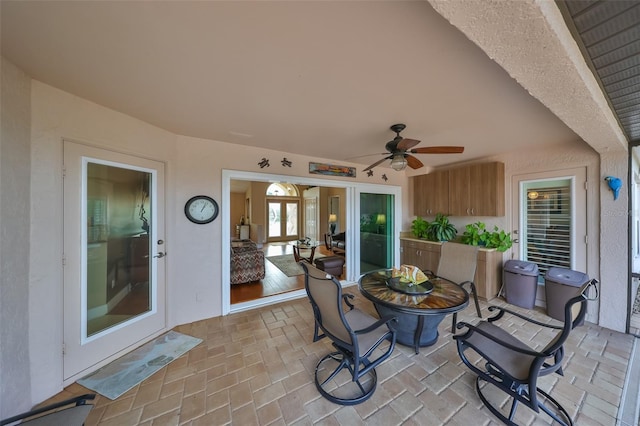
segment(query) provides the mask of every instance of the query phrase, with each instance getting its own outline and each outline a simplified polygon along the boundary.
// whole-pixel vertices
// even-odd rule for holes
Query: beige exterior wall
[[[30,330],[29,323],[29,259],[30,239],[29,216],[31,162],[30,157],[30,79],[14,65],[2,58],[0,73],[1,81],[0,186],[0,389],[0,418],[7,418],[7,414],[30,409],[31,381],[32,374],[29,363],[30,342],[39,337],[39,330]]]

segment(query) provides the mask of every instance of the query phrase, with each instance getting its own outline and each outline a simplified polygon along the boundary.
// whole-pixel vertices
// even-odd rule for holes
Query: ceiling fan
[[[372,169],[387,160],[391,159],[391,166],[394,170],[399,171],[404,170],[408,164],[413,169],[417,169],[425,166],[420,160],[411,154],[449,154],[462,153],[465,147],[457,146],[434,146],[428,147],[412,148],[421,142],[419,140],[404,138],[399,134],[406,128],[405,124],[395,124],[389,127],[397,135],[394,139],[386,143],[385,147],[388,152],[382,154],[387,156],[364,169],[366,171]]]

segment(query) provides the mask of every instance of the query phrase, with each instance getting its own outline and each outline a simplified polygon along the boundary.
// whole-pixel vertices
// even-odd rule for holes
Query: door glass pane
[[[279,202],[268,202],[269,225],[268,230],[268,234],[269,238],[281,236],[281,206]]]
[[[317,211],[317,203],[316,198],[305,198],[305,223],[304,236],[313,239],[318,239]]]
[[[286,203],[286,225],[287,223],[286,232],[287,236],[298,236],[298,202],[293,203]]]
[[[86,172],[86,212],[86,274],[84,278],[86,297],[86,324],[87,336],[92,336],[108,328],[129,320],[151,309],[150,270],[150,246],[149,225],[152,219],[150,192],[151,173],[103,164],[88,162]]]
[[[526,238],[523,239],[525,260],[537,263],[540,271],[539,279],[542,280],[547,270],[551,267],[571,268],[571,256],[572,210],[571,181],[567,179],[552,181],[532,182],[524,183],[523,202],[526,207],[524,218],[524,225]]]
[[[385,194],[375,194],[361,193],[360,198],[360,272],[365,273],[377,269],[393,267],[393,258],[394,248],[393,244],[394,202],[394,196]]]

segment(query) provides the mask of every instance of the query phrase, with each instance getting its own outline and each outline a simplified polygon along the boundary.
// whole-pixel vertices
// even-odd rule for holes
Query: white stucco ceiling
[[[400,122],[408,125],[402,136],[423,141],[418,147],[436,145],[465,145],[464,155],[419,155],[426,166],[436,166],[529,147],[584,139],[597,150],[620,149],[624,141],[615,121],[584,116],[571,99],[596,99],[583,75],[566,88],[555,73],[571,76],[579,71],[563,37],[550,23],[544,8],[556,7],[551,1],[544,7],[537,1],[433,2],[439,11],[464,31],[465,35],[434,10],[430,3],[421,1],[331,2],[324,1],[254,2],[199,1],[143,2],[5,1],[1,2],[2,55],[37,80],[140,119],[177,134],[248,145],[342,161],[366,154],[379,154],[351,160],[367,165],[380,158],[385,143],[394,137],[388,126]],[[606,117],[607,106],[594,101],[585,107]],[[468,36],[506,69],[496,64]],[[553,81],[552,94],[545,90]]]

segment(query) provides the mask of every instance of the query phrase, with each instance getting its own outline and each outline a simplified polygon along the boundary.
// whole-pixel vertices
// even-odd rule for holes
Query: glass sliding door
[[[394,195],[384,194],[360,193],[360,273],[362,274],[373,270],[393,267],[394,251],[394,240],[393,235],[395,215],[394,202]]]

